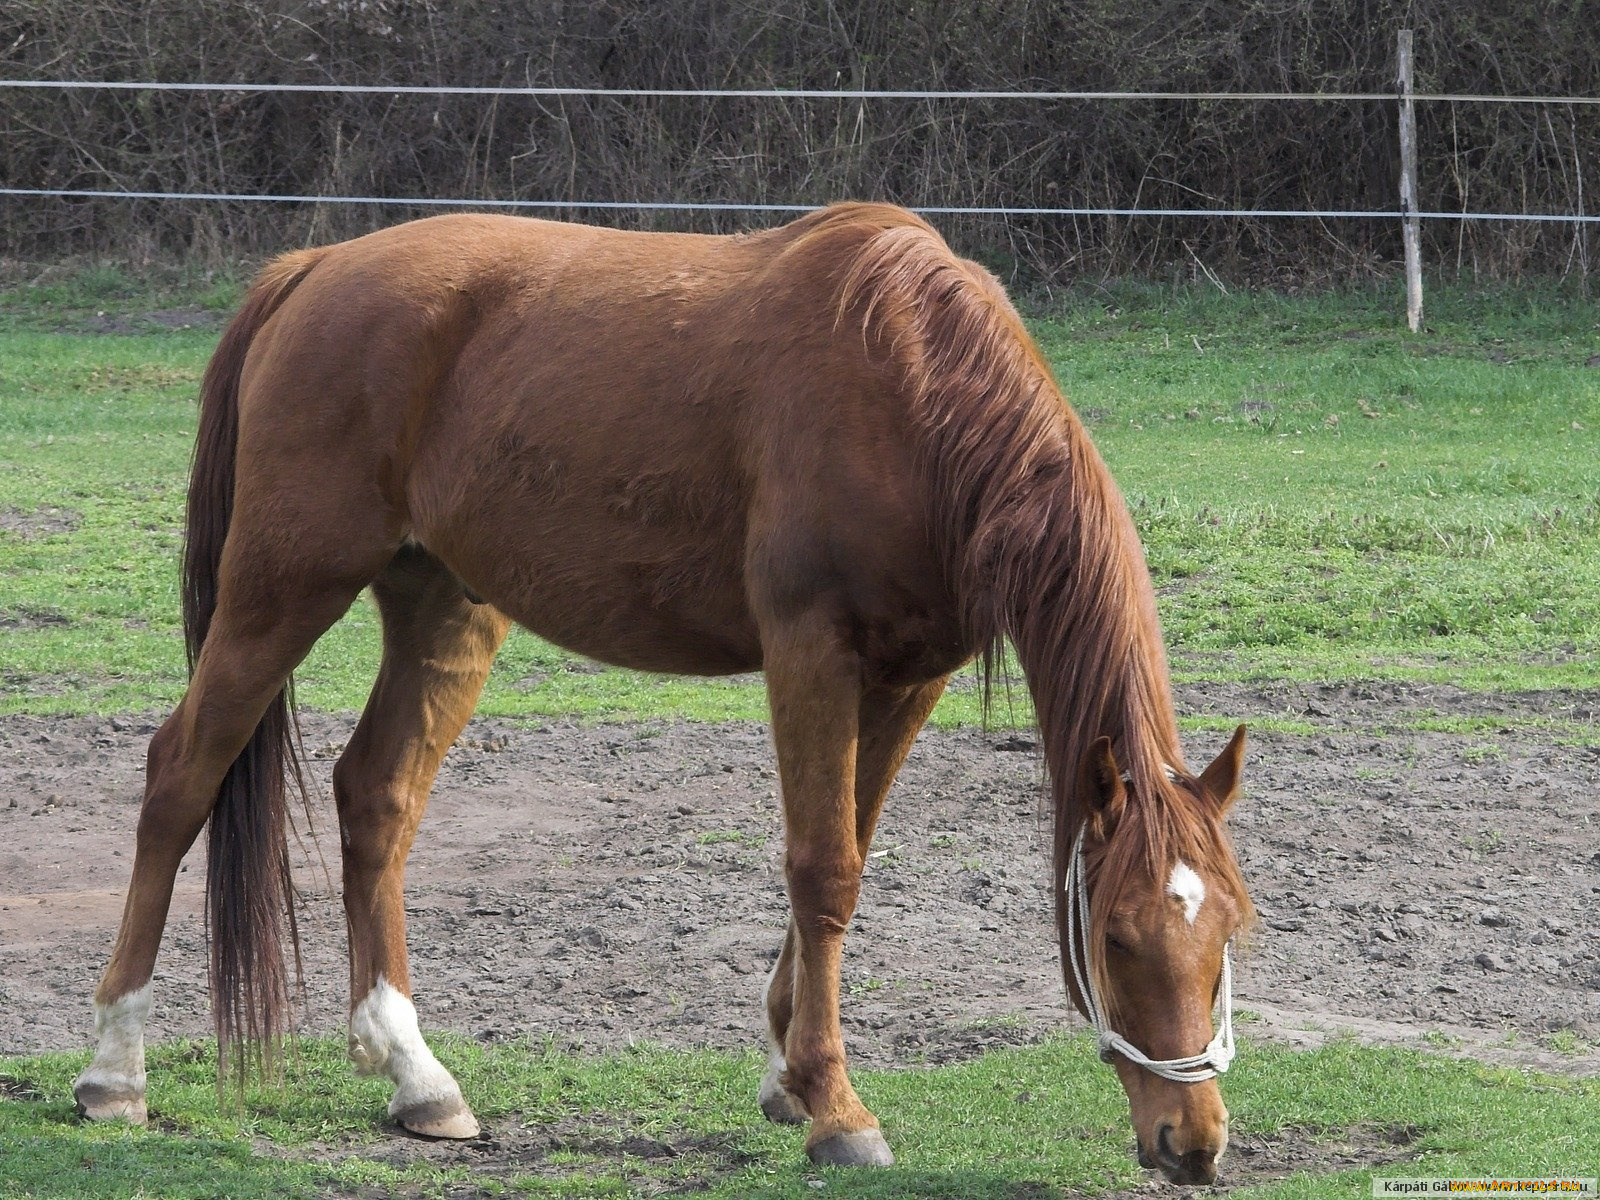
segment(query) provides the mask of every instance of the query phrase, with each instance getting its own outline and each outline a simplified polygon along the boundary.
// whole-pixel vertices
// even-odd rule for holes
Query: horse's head
[[[1097,1029],[1103,1056],[1115,1067],[1128,1097],[1142,1166],[1159,1168],[1172,1183],[1211,1183],[1228,1140],[1228,1117],[1214,1075],[1227,1067],[1232,1050],[1228,945],[1253,914],[1222,820],[1239,789],[1244,740],[1242,725],[1217,759],[1196,779],[1169,771],[1171,789],[1160,796],[1139,796],[1119,767],[1108,738],[1095,741],[1085,761],[1079,795],[1088,800],[1084,820],[1062,866],[1062,951],[1069,992]],[[1220,1000],[1225,1011],[1214,1029],[1213,1008]]]

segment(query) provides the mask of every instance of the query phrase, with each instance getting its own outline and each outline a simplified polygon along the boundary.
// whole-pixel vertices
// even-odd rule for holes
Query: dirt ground
[[[1303,713],[1326,733],[1255,737],[1232,829],[1263,920],[1236,971],[1242,1034],[1311,1044],[1342,1028],[1373,1041],[1423,1044],[1564,1071],[1600,1072],[1600,748],[1561,746],[1528,731],[1457,735],[1393,731],[1408,714],[1595,717],[1600,695],[1567,693],[1493,699],[1436,687],[1182,687],[1179,711],[1203,714]],[[600,1049],[643,1039],[678,1046],[752,1046],[762,1025],[758,994],[786,923],[775,774],[765,728],[753,725],[512,723],[476,721],[446,762],[410,865],[408,892],[413,971],[423,1023],[489,1039],[533,1035]],[[885,809],[846,958],[845,1037],[856,1062],[883,1065],[949,1061],[1081,1024],[1065,1003],[1051,919],[1040,763],[1028,737],[1005,732],[925,731]],[[112,944],[131,857],[145,746],[155,720],[0,718],[0,1054],[89,1046],[91,993]],[[301,1028],[335,1032],[345,1014],[345,941],[327,776],[354,719],[309,715],[305,732],[324,795],[317,812],[333,888],[311,853],[300,869],[308,999]],[[155,1039],[206,1033],[201,850],[183,867],[157,975]],[[1220,748],[1221,734],[1187,738],[1195,766]]]
[[[501,1194],[482,1186],[485,1182],[534,1176],[571,1177],[561,1157],[575,1152],[621,1165],[629,1159],[672,1160],[683,1175],[680,1185],[662,1195],[689,1195],[751,1162],[732,1137],[717,1133],[654,1137],[596,1127],[592,1120],[525,1123],[515,1117],[501,1120],[482,1137],[464,1142],[441,1142],[396,1136],[379,1142],[349,1140],[317,1143],[287,1152],[263,1139],[256,1144],[258,1152],[327,1163],[353,1157],[403,1168],[423,1160],[439,1168],[465,1170],[474,1183],[446,1193],[450,1200],[472,1200]],[[1418,1158],[1419,1126],[1366,1123],[1342,1129],[1287,1126],[1268,1134],[1235,1130],[1230,1137],[1227,1164],[1222,1180],[1210,1187],[1184,1188],[1183,1196],[1211,1197],[1305,1173],[1315,1175],[1352,1170],[1373,1172]],[[1010,1200],[1044,1200],[1064,1194],[1046,1181],[973,1179],[968,1177],[974,1195],[1004,1195]],[[1152,1176],[1130,1188],[1094,1192],[1098,1200],[1133,1200],[1137,1197],[1171,1197],[1176,1189]],[[419,1189],[397,1190],[386,1184],[366,1186],[342,1194],[353,1200],[386,1200],[423,1195]],[[942,1175],[929,1180],[928,1195],[950,1195],[950,1177]]]

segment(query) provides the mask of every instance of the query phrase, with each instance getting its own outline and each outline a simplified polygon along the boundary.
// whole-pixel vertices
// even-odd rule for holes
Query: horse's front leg
[[[914,741],[945,688],[946,680],[941,678],[929,683],[899,687],[867,688],[860,697],[854,802],[857,850],[864,862],[884,801]],[[768,1120],[781,1124],[804,1124],[809,1118],[799,1098],[783,1085],[788,1066],[782,1053],[793,1012],[795,935],[792,923],[763,992],[763,1007],[767,1016],[770,1044],[768,1066],[759,1090],[759,1103]]]
[[[781,1082],[812,1117],[806,1150],[814,1162],[844,1165],[888,1165],[894,1161],[873,1115],[862,1104],[848,1078],[839,1016],[840,966],[843,939],[858,898],[863,859],[858,846],[855,788],[862,666],[854,652],[841,643],[834,624],[818,615],[764,630],[765,667],[782,788],[786,831],[786,874],[792,912],[793,943],[792,1010],[782,1049],[786,1070]]]

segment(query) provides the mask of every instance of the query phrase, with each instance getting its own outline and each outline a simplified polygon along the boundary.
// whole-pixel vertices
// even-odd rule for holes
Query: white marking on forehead
[[[1205,898],[1205,886],[1202,880],[1186,863],[1179,861],[1173,868],[1167,887],[1168,894],[1182,901],[1184,908],[1184,917],[1188,924],[1193,925]]]

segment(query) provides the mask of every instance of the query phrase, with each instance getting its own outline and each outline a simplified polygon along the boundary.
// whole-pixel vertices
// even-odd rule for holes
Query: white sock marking
[[[1167,893],[1181,901],[1184,907],[1184,916],[1187,923],[1193,925],[1205,898],[1205,885],[1198,875],[1184,862],[1179,861],[1173,868],[1167,887]]]
[[[778,965],[775,961],[761,990],[761,1009],[766,1022],[769,1051],[766,1071],[760,1084],[759,1095],[763,1103],[776,1094],[784,1090],[780,1081],[782,1075],[787,1069],[786,1059],[782,1049],[773,1036],[768,1005],[770,992],[776,977]]]
[[[109,1004],[95,1004],[96,1053],[90,1065],[78,1078],[75,1085],[95,1085],[117,1091],[129,1091],[142,1096],[146,1086],[143,1037],[144,1027],[152,1007],[152,986],[148,982],[141,989],[126,994]]]
[[[452,1100],[464,1108],[459,1087],[447,1070],[439,1063],[421,1036],[414,1004],[380,975],[373,988],[352,1013],[349,1032],[349,1055],[360,1074],[385,1074],[397,1087],[388,1109],[392,1117],[417,1104]]]

